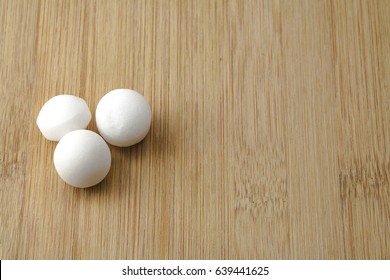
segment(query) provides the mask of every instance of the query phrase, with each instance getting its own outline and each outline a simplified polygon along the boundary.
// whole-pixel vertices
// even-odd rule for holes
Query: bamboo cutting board
[[[0,0],[0,7],[0,165],[0,224],[0,259],[390,259],[390,1],[242,1],[167,1],[76,1]],[[61,181],[55,171],[52,158],[56,144],[43,139],[35,123],[40,107],[50,98],[64,92],[85,98],[93,113],[100,98],[114,88],[130,88],[141,92],[150,102],[153,114],[151,131],[143,142],[130,148],[111,147],[112,168],[107,178],[95,187],[87,189],[72,188]],[[93,120],[88,128],[97,131]]]

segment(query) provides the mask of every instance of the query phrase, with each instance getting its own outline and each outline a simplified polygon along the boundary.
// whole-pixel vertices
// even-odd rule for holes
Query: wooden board
[[[0,175],[0,259],[390,259],[390,1],[207,1],[111,1],[70,1],[0,0]],[[130,148],[111,148],[113,158],[111,171],[106,179],[96,187],[84,189],[69,188],[56,174],[52,158],[56,144],[43,139],[35,123],[38,112],[46,100],[58,94],[67,93],[83,97],[93,112],[104,93],[116,88],[132,88],[142,93],[150,102],[153,112],[151,131],[144,141]],[[88,129],[97,131],[93,120]]]

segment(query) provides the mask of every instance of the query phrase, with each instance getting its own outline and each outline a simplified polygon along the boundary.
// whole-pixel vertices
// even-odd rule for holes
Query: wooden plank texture
[[[184,0],[113,1],[43,0],[0,0],[0,220],[0,259],[390,259],[390,2],[386,0],[327,1],[291,0],[260,1]],[[43,139],[35,123],[38,112],[46,100],[58,94],[69,93],[85,98],[93,113],[100,98],[114,88],[132,88],[142,93],[150,102],[153,114],[151,131],[143,142],[130,148],[110,147],[113,155],[112,168],[107,178],[95,187],[87,189],[72,188],[60,180],[54,169],[52,158],[56,143]],[[93,120],[88,128],[97,131]]]

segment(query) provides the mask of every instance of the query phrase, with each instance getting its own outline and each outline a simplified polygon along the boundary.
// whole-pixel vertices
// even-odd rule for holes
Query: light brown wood
[[[0,259],[390,259],[390,1],[205,1],[77,1],[0,0],[0,7],[0,169]],[[59,179],[54,169],[52,157],[55,145],[42,137],[35,123],[38,112],[46,100],[58,94],[69,93],[85,98],[93,112],[101,96],[115,88],[131,88],[143,93],[150,102],[153,112],[151,132],[143,142],[131,148],[111,147],[113,162],[109,176],[98,186],[87,189],[72,188]],[[96,131],[94,120],[88,128]]]

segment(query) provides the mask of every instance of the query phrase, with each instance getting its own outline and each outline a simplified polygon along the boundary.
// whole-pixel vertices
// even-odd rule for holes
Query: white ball
[[[147,134],[150,128],[151,120],[151,110],[149,104],[142,94],[140,94],[135,91],[127,89],[117,89],[111,91],[102,97],[97,106],[96,113],[96,124],[100,134],[110,144],[121,147],[125,147],[133,145],[141,141]]]
[[[54,154],[54,165],[60,177],[68,184],[80,188],[86,188],[97,184],[103,180],[109,172],[111,165],[111,154],[108,146],[104,140],[97,133],[87,130],[75,130],[65,135],[59,142],[56,147]]]
[[[91,120],[91,113],[86,102],[83,99],[76,96],[68,95],[59,95],[52,98],[45,103],[41,109],[37,118],[37,124],[41,132],[46,139],[53,141],[59,141],[65,134],[74,130],[86,128]]]

